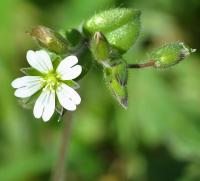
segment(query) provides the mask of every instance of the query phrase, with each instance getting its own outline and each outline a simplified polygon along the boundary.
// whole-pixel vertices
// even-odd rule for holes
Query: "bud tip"
[[[126,96],[124,99],[123,97],[120,101],[121,104],[124,109],[127,109],[128,107],[128,100]]]

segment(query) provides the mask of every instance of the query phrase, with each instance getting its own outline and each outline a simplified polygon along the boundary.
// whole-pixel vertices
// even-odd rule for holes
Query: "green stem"
[[[155,65],[155,61],[154,60],[150,60],[150,61],[145,63],[139,64],[128,64],[128,68],[134,68],[138,69],[143,68],[154,67]]]
[[[64,119],[65,123],[61,139],[60,148],[57,162],[56,163],[55,168],[54,168],[51,180],[54,181],[65,181],[66,175],[66,163],[68,152],[68,148],[70,137],[71,130],[72,126],[72,114],[71,112],[67,112],[64,116],[66,115],[66,119]]]

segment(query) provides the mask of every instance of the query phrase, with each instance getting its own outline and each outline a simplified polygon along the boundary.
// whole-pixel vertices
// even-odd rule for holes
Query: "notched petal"
[[[75,65],[78,63],[78,59],[77,57],[72,55],[73,56],[69,56],[65,58],[65,59],[61,61],[56,70],[57,73],[61,76],[61,80],[71,80],[76,78],[80,75],[82,71],[82,67],[79,65]]]
[[[39,83],[41,78],[40,76],[22,76],[24,77],[16,78],[13,82],[12,80],[11,86],[14,88],[18,88],[26,86],[33,85],[36,83]]]
[[[30,49],[27,53],[26,57],[29,64],[34,68],[42,73],[47,73],[51,70],[53,70],[53,66],[50,58],[47,52],[43,50],[35,51],[35,52],[31,50]]]
[[[70,87],[66,85],[63,82],[58,88],[56,92],[58,97],[58,99],[61,105],[66,109],[72,111],[76,110],[76,105],[80,104],[81,100],[81,99],[78,93]]]
[[[43,117],[42,118],[45,122],[48,121],[49,121],[53,114],[55,110],[55,93],[56,92],[48,90],[50,91],[43,91],[37,100],[35,104],[33,112],[35,117],[39,119],[39,118]]]

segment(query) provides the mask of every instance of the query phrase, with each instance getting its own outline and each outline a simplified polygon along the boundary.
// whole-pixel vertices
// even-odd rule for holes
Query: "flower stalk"
[[[145,63],[137,64],[128,64],[128,68],[135,69],[133,68],[138,69],[145,68],[154,67],[155,65],[155,61],[153,60],[151,60]]]
[[[73,120],[72,117],[72,112],[67,112],[63,115],[65,123],[61,139],[59,152],[58,154],[58,158],[56,162],[55,166],[52,172],[52,174],[51,181],[65,181],[66,179],[66,165],[68,153],[69,148],[69,144],[71,132]]]

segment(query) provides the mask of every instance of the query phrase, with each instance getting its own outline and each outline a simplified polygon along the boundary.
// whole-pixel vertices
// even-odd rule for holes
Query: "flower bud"
[[[126,52],[135,42],[138,37],[140,30],[140,11],[138,10],[122,8],[117,8],[115,9],[111,9],[100,13],[95,15],[84,23],[83,27],[83,31],[84,31],[86,35],[91,35],[95,33],[96,32],[102,32],[105,36],[108,41],[113,47],[117,48],[123,52]]]
[[[102,33],[100,32],[96,32],[90,42],[90,49],[93,55],[95,60],[96,60],[100,63],[102,63],[106,62],[109,58],[110,47],[106,39]]]
[[[116,61],[116,60],[113,62],[118,62],[113,65],[109,67],[104,67],[104,76],[106,83],[114,96],[121,105],[125,108],[127,108],[128,102],[127,84],[128,73],[127,70],[127,65],[125,61],[121,60]]]
[[[68,44],[69,44],[67,40],[65,39],[58,33],[49,28],[42,26],[38,26],[34,28],[33,28],[31,32],[29,32],[30,35],[37,40],[37,41],[40,45],[41,46],[49,50],[50,51],[54,52],[58,54],[62,54],[67,53],[68,49]]]
[[[157,49],[150,53],[149,58],[155,61],[155,67],[158,68],[166,68],[174,65],[178,63],[191,53],[195,51],[194,49],[190,49],[184,45],[185,44],[180,42],[176,42],[174,43],[170,43],[163,46]]]

